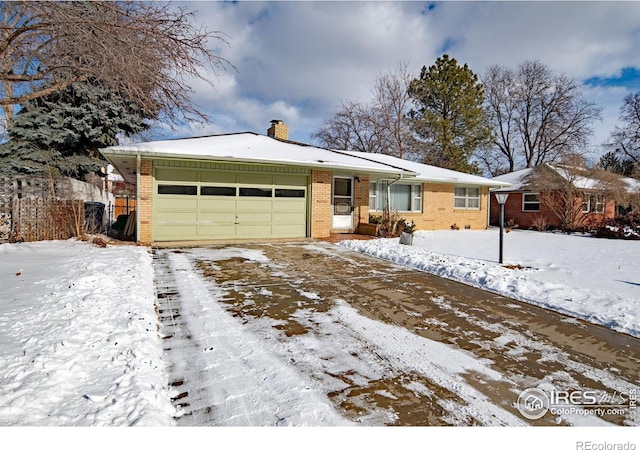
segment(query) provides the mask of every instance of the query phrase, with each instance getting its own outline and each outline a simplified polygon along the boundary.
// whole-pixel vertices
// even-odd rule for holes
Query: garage
[[[157,162],[154,166],[153,207],[153,241],[205,240],[257,238],[299,238],[307,236],[308,196],[309,175],[302,168],[293,173],[278,172],[275,168],[254,166],[236,167],[232,171],[223,168],[167,167]]]

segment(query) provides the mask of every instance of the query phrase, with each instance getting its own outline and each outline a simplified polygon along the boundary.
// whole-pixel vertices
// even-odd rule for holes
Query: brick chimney
[[[267,136],[277,139],[282,140],[288,140],[288,129],[287,125],[285,125],[283,121],[278,119],[274,119],[276,120],[271,120],[271,125],[267,132]]]

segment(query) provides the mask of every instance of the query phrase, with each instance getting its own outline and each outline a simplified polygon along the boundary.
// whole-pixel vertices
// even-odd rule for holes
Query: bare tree
[[[637,166],[640,162],[640,92],[626,96],[620,111],[619,121],[622,123],[614,128],[610,140],[606,145],[611,150],[622,157],[622,159],[630,162]]]
[[[11,126],[15,106],[64,89],[74,83],[91,78],[100,82],[139,105],[151,117],[164,117],[172,121],[180,117],[205,118],[190,99],[191,89],[187,83],[189,78],[197,78],[213,83],[207,73],[228,65],[227,61],[215,55],[207,46],[211,38],[225,41],[222,34],[195,26],[193,13],[168,3],[127,1],[115,2],[19,1],[0,3],[0,105],[3,110],[7,126]]]
[[[412,134],[407,116],[410,106],[411,99],[408,93],[408,87],[413,77],[409,74],[407,63],[400,63],[396,71],[378,76],[374,86],[374,98],[372,108],[374,119],[380,129],[380,133],[386,153],[402,158],[410,156],[412,149]]]
[[[593,135],[592,123],[601,118],[600,109],[581,94],[575,81],[563,75],[555,75],[544,65],[538,61],[525,61],[514,70],[497,66],[490,67],[485,75],[486,105],[492,116],[494,130],[496,151],[502,164],[509,171],[515,170],[517,166],[531,167],[550,162],[556,162],[567,156],[574,154],[584,154],[589,138]],[[495,164],[495,159],[480,156],[481,160]],[[490,171],[501,170],[495,167],[489,167]]]
[[[377,153],[384,153],[384,145],[372,111],[368,105],[351,101],[343,101],[332,118],[324,123],[316,132],[312,133],[312,137],[326,147],[343,150]]]
[[[494,64],[487,69],[483,81],[485,92],[485,101],[493,130],[493,143],[496,148],[482,148],[477,154],[478,159],[482,161],[491,174],[495,176],[515,170],[518,156],[516,113],[517,98],[513,91],[515,84],[513,71]]]
[[[408,85],[412,78],[408,73],[406,64],[399,64],[397,71],[377,76],[373,89],[373,97],[370,103],[361,103],[343,100],[334,116],[323,124],[318,131],[312,134],[312,138],[328,147],[346,150],[352,150],[373,153],[382,153],[404,158],[411,156],[411,133],[406,117],[409,107],[410,99],[407,92]]]

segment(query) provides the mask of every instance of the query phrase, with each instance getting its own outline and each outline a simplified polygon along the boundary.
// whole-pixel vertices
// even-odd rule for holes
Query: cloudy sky
[[[403,62],[418,77],[421,67],[433,64],[438,56],[447,53],[481,75],[489,65],[497,64],[512,67],[526,60],[538,59],[556,73],[573,77],[583,88],[583,93],[603,108],[603,122],[596,124],[595,146],[605,140],[615,124],[625,94],[640,91],[640,2],[459,2],[369,1],[347,2],[283,1],[277,2],[249,1],[229,2],[200,1],[179,3],[196,12],[197,22],[225,34],[227,43],[212,40],[211,45],[217,54],[232,63],[236,69],[218,70],[214,89],[202,82],[193,84],[197,105],[211,116],[211,123],[204,125],[189,124],[165,133],[166,138],[244,131],[265,133],[271,119],[283,119],[289,126],[291,139],[311,143],[310,134],[332,116],[341,100],[368,100],[375,76],[393,71]]]

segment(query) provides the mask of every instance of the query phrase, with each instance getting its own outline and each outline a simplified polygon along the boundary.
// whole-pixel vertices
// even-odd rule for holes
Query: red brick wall
[[[532,228],[536,219],[541,216],[545,219],[546,223],[550,226],[560,226],[561,222],[551,209],[546,206],[544,201],[541,196],[540,210],[536,212],[532,211],[523,211],[523,192],[511,192],[505,205],[505,224],[511,220],[515,222],[520,228],[527,229]],[[583,225],[591,225],[599,222],[609,217],[615,217],[615,202],[610,200],[605,203],[605,213],[589,213],[587,218],[584,219]],[[491,225],[499,225],[499,221],[500,207],[492,193],[491,202],[490,221]],[[582,199],[576,200],[579,208],[582,204]]]

